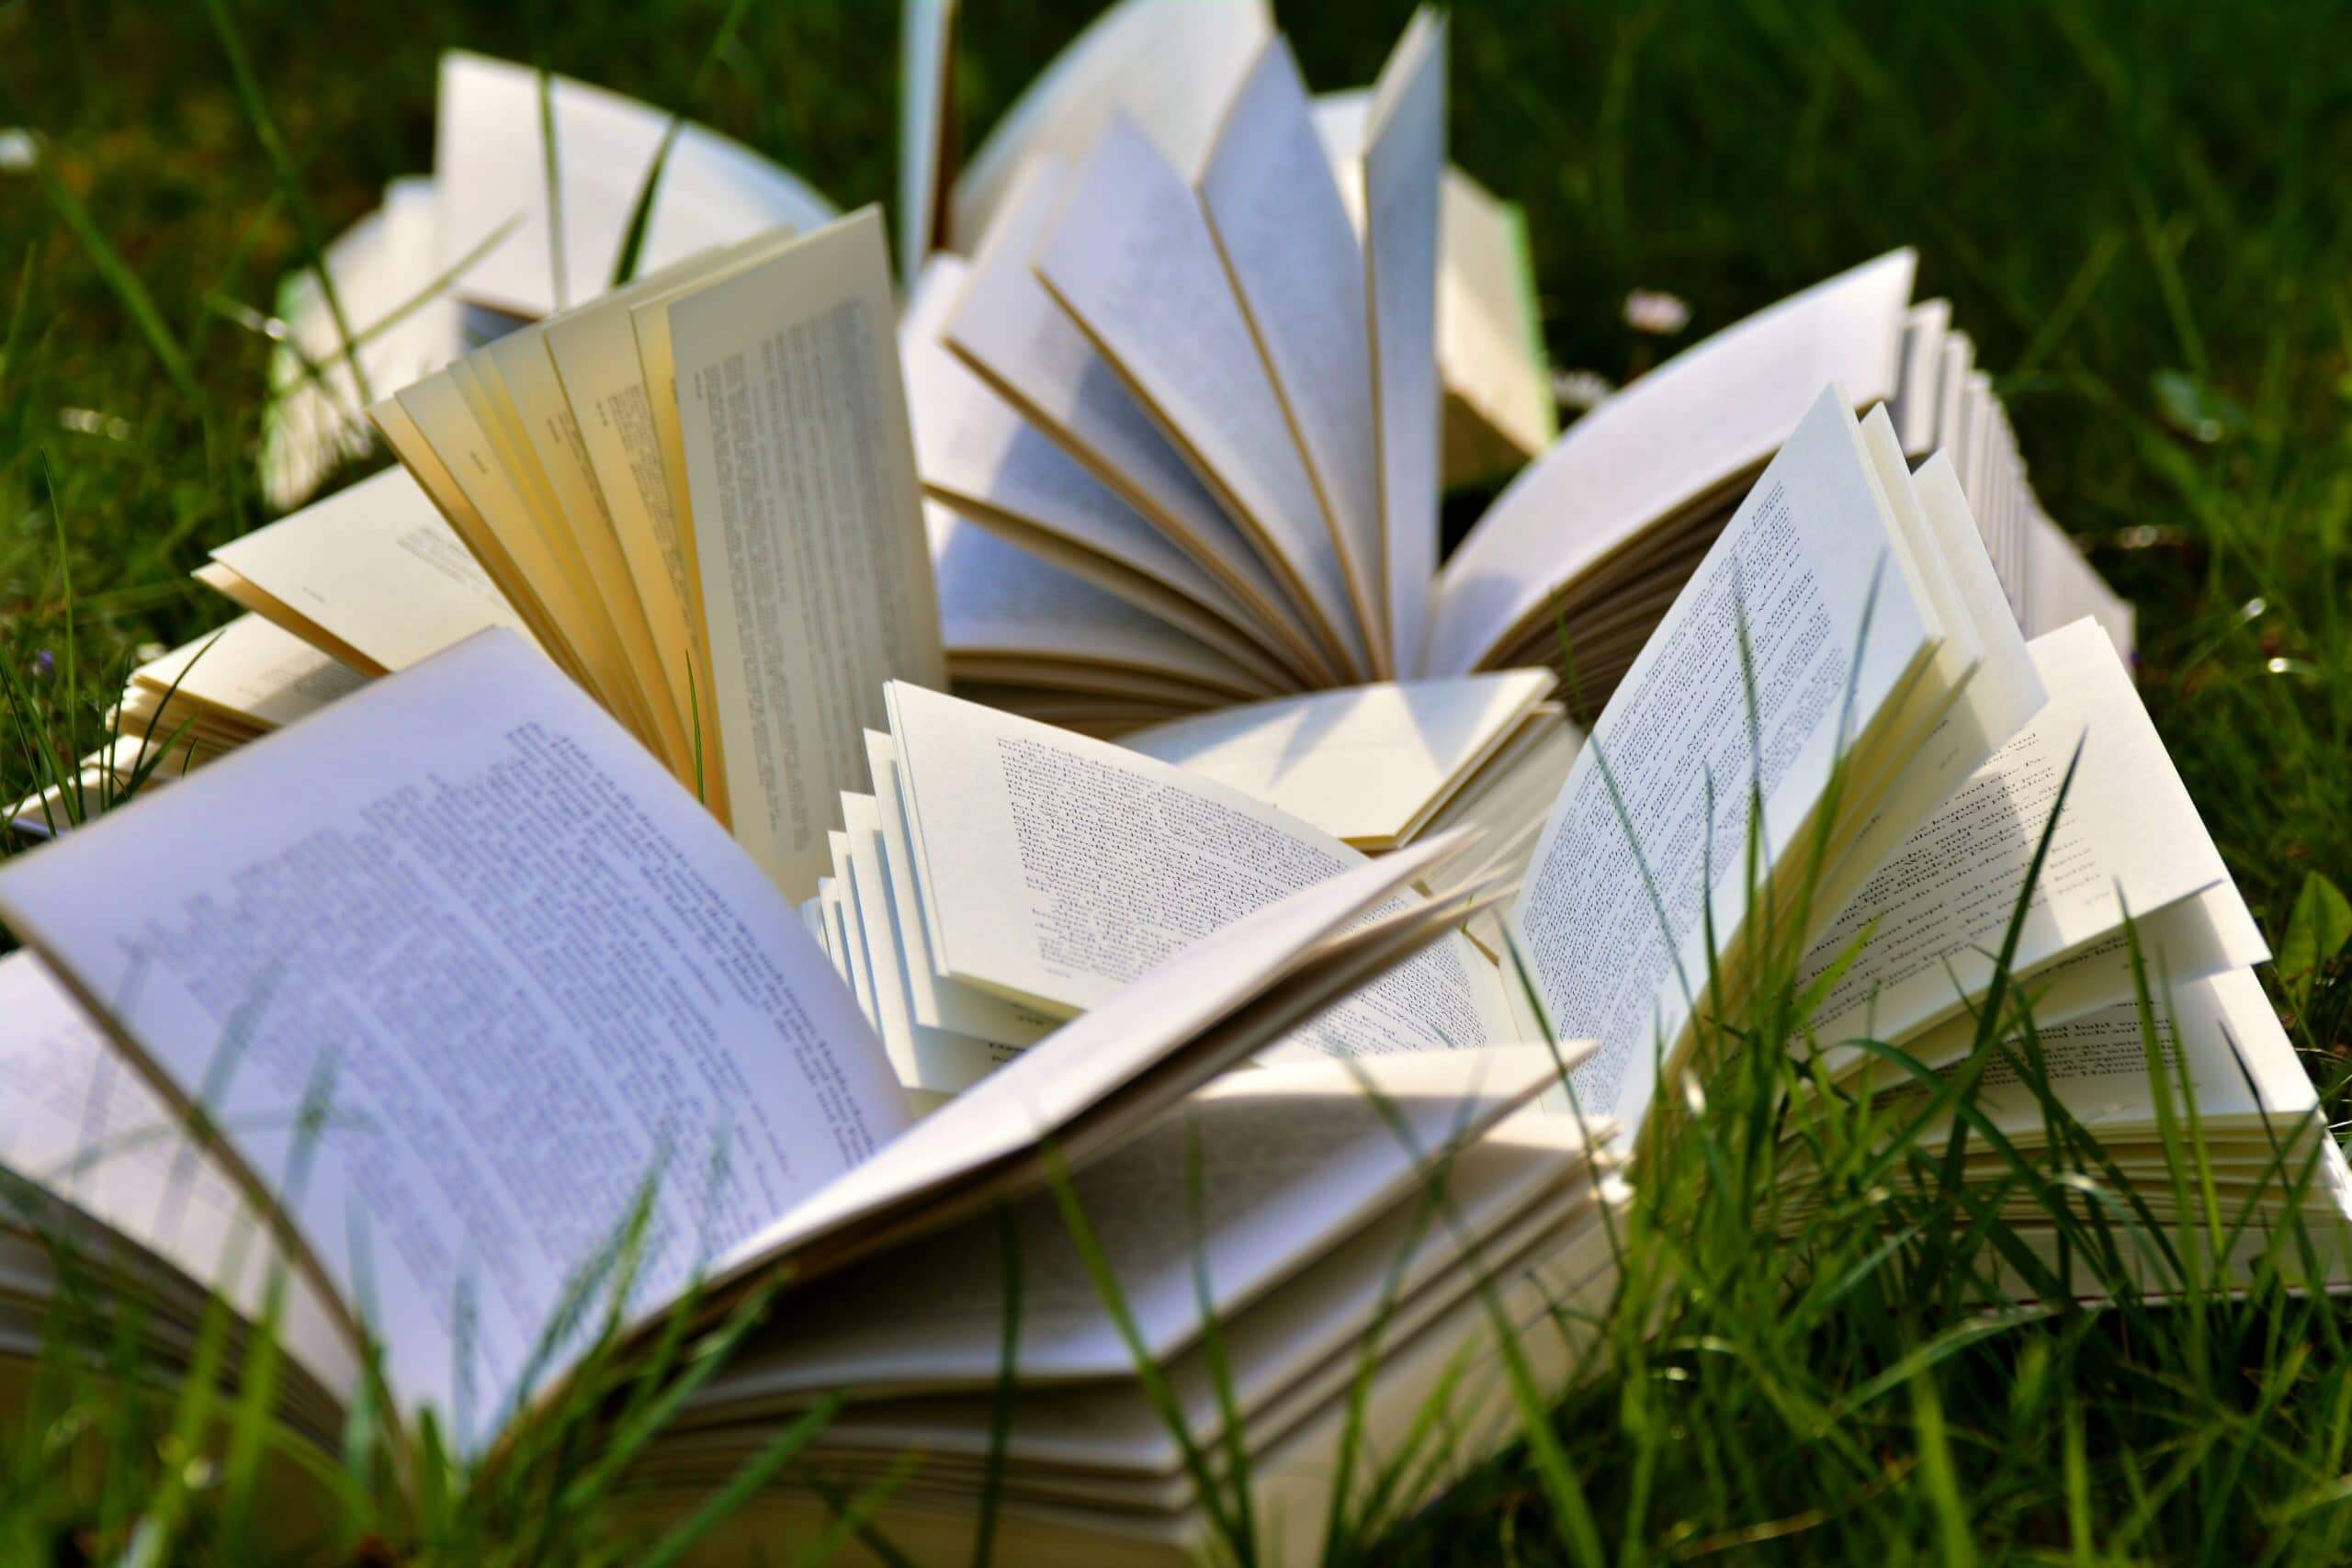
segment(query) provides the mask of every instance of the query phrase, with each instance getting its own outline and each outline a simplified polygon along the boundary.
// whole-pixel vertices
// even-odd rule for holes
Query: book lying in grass
[[[704,252],[585,305],[519,329],[373,407],[370,417],[540,647],[726,821],[784,888],[805,893],[823,866],[820,814],[860,761],[859,734],[887,678],[944,681],[937,612],[900,380],[879,213],[871,208],[803,237],[772,231],[739,246]],[[295,567],[297,581],[316,581],[319,568]]]
[[[1452,999],[1403,989],[1485,894],[1424,899],[1409,885],[1469,848],[1457,835],[1369,863],[1336,845],[1322,874],[1244,861],[1234,876],[1288,874],[1297,892],[1228,909],[1128,982],[1017,967],[965,920],[967,862],[934,863],[936,910],[964,971],[1008,990],[1053,990],[1085,1012],[919,1122],[882,1043],[770,877],[607,716],[513,634],[494,630],[388,679],[0,873],[0,914],[37,954],[0,964],[0,1059],[26,1096],[85,1111],[18,1126],[7,1164],[33,1188],[16,1233],[74,1237],[62,1254],[17,1247],[20,1303],[79,1258],[127,1259],[98,1299],[188,1348],[208,1287],[247,1325],[283,1336],[286,1416],[322,1438],[341,1431],[370,1377],[411,1430],[429,1409],[461,1451],[482,1453],[558,1411],[584,1419],[632,1348],[656,1354],[673,1314],[715,1323],[756,1297],[772,1311],[723,1371],[682,1387],[692,1427],[646,1450],[648,1476],[688,1488],[760,1431],[771,1444],[806,1405],[888,1392],[926,1400],[886,1414],[962,1455],[986,1432],[1004,1359],[1008,1236],[1022,1261],[1017,1395],[1038,1411],[1035,1443],[1011,1455],[1006,1538],[1198,1541],[1208,1529],[1125,1336],[1250,1451],[1282,1530],[1320,1523],[1340,1445],[1410,1443],[1422,1398],[1491,1393],[1493,1314],[1541,1315],[1602,1268],[1600,1159],[1572,1120],[1521,1112],[1559,1073],[1552,1049],[1510,1043],[1401,1053],[1370,1026],[1428,1027]],[[960,738],[924,707],[954,700],[898,688],[913,791],[932,789],[934,747]],[[1093,1501],[1062,1502],[1070,1444],[1097,1423],[1118,1442],[1085,1469]],[[959,1458],[909,1498],[953,1497],[968,1529],[978,1478]],[[1574,1342],[1547,1331],[1537,1370],[1556,1385]],[[853,1463],[879,1440],[871,1424],[827,1442]],[[1375,1394],[1360,1423],[1358,1372]]]
[[[1548,1032],[1600,1043],[1570,1083],[1579,1106],[1636,1130],[1654,1121],[1659,1089],[1689,1070],[1709,1020],[1736,1016],[1770,975],[1789,976],[1813,1014],[1807,1031],[1839,1073],[1866,1074],[1894,1045],[1932,1068],[1968,1057],[1978,1032],[1973,1014],[1996,986],[2030,987],[2036,1020],[2059,1024],[2132,998],[2134,938],[2152,968],[2180,983],[2249,966],[2268,955],[2105,635],[2086,621],[2025,643],[1947,457],[1911,472],[1886,410],[1858,425],[1836,389],[1823,396],[1742,504],[1599,718],[1550,816],[1503,928]]]

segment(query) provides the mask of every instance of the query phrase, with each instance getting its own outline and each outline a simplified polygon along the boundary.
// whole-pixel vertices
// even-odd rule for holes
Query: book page
[[[366,684],[367,678],[260,617],[248,613],[218,630],[134,670],[130,683],[164,697],[175,711],[185,705],[224,716],[256,729],[273,729],[303,718]],[[156,732],[159,739],[170,733],[168,725]]]
[[[944,182],[949,175],[948,154],[954,129],[948,111],[956,9],[956,0],[904,0],[900,9],[900,49],[898,231],[900,276],[917,278],[946,223]]]
[[[1210,144],[1222,109],[1273,32],[1271,7],[1262,0],[1123,0],[1104,12],[1051,62],[991,129],[955,185],[951,243],[966,253],[982,242],[1023,168],[1042,157],[1081,155],[1114,112],[1128,115],[1188,176]]]
[[[1580,1111],[1637,1128],[1653,1094],[1657,1056],[1679,1037],[1705,976],[1708,919],[1720,943],[1735,941],[1747,908],[1746,862],[1751,831],[1760,839],[1761,864],[1779,865],[1791,855],[1845,748],[1895,695],[1929,646],[1922,611],[1887,559],[1896,547],[1843,392],[1825,390],[1734,517],[1599,718],[1549,818],[1505,928],[1555,1039],[1595,1038],[1600,1051],[1571,1080]],[[1746,618],[1757,711],[1749,715],[1738,629]],[[1761,791],[1763,819],[1751,821],[1750,791]]]
[[[670,667],[657,642],[652,622],[613,515],[586,449],[581,425],[548,349],[544,330],[526,328],[497,341],[483,351],[529,445],[596,594],[606,610],[625,660],[674,773],[688,779],[692,750],[686,727],[691,716],[690,701],[673,686]],[[658,592],[665,586],[659,578],[652,585]]]
[[[1122,738],[1120,745],[1249,794],[1360,848],[1385,848],[1419,824],[1503,743],[1555,683],[1549,671],[1518,671],[1450,680],[1382,683],[1247,705],[1148,728]]]
[[[1938,442],[1943,339],[1951,321],[1950,301],[1934,299],[1913,306],[1905,316],[1902,345],[1902,364],[1896,391],[1891,404],[1905,457],[1921,457],[1935,450]]]
[[[978,655],[1023,656],[1091,666],[1112,665],[1182,677],[1233,698],[1262,697],[1274,689],[1272,682],[1154,616],[966,521],[938,503],[926,503],[926,515],[945,649],[951,664]]]
[[[272,599],[280,601],[363,658],[362,671],[378,675],[405,668],[487,627],[499,626],[528,637],[521,620],[411,475],[396,467],[214,549],[209,555]]]
[[[1037,276],[1220,500],[1306,619],[1325,651],[1359,676],[1370,671],[1368,637],[1351,604],[1320,500],[1195,195],[1143,134],[1125,119],[1113,118],[1072,178],[1070,189],[1033,261]]]
[[[752,268],[675,300],[668,307],[685,450],[711,674],[734,834],[789,895],[804,897],[826,868],[821,834],[841,790],[864,783],[863,729],[883,722],[882,685],[897,677],[941,686],[946,672],[894,329],[895,311],[878,210],[869,209]]]
[[[1320,499],[1356,616],[1366,631],[1376,675],[1396,673],[1388,650],[1378,472],[1384,453],[1374,423],[1371,327],[1365,306],[1365,261],[1316,130],[1305,85],[1286,40],[1272,40],[1228,107],[1199,185],[1199,196],[1216,244]]]
[[[1363,164],[1365,218],[1364,261],[1375,386],[1377,472],[1385,569],[1384,594],[1394,666],[1401,674],[1423,670],[1428,615],[1437,579],[1443,390],[1439,374],[1438,285],[1441,237],[1440,186],[1445,165],[1446,35],[1443,20],[1426,7],[1418,10],[1381,75],[1369,111]]]
[[[0,1125],[0,1165],[219,1293],[250,1321],[260,1318],[279,1258],[242,1191],[190,1137],[164,1099],[122,1058],[107,1036],[32,953],[20,951],[0,959],[0,1089],[10,1112]],[[278,1330],[283,1346],[332,1396],[347,1402],[360,1390],[362,1369],[336,1308],[299,1274],[288,1274]],[[93,1257],[85,1262],[104,1269],[109,1260]]]
[[[1894,389],[1904,310],[1908,301],[1917,256],[1896,251],[1792,297],[1687,349],[1586,414],[1502,493],[1446,562],[1435,594],[1425,674],[1464,673],[1546,614],[1546,606],[1565,585],[1631,546],[1642,531],[1756,468],[1788,439],[1825,383],[1840,384],[1860,407],[1885,399]]]
[[[1238,918],[1363,863],[1363,857],[1339,840],[1239,792],[1120,748],[896,682],[890,688],[891,730],[911,815],[922,820],[918,869],[939,942],[933,957],[944,976],[1065,1013],[1091,1008]],[[1351,1055],[1475,1046],[1510,1039],[1498,972],[1458,935],[1436,944],[1316,1021],[1277,1054]]]
[[[1984,987],[2077,744],[2081,754],[2016,951],[2015,970],[2023,976],[2120,931],[2126,908],[2141,919],[2228,882],[2227,873],[2111,646],[2093,624],[2076,623],[2030,645],[2049,702],[1911,835],[1824,931],[1805,958],[1800,987],[1830,966],[1867,927],[1871,936],[1819,1004],[1815,1033],[1827,1043],[1859,1036],[1895,1041],[1953,1013]]]
[[[492,632],[362,693],[0,873],[0,911],[108,1016],[176,1098],[205,1094],[239,1178],[288,1210],[299,1252],[347,1306],[368,1306],[386,1344],[386,1374],[404,1410],[429,1404],[452,1416],[468,1452],[493,1436],[565,1283],[613,1239],[649,1180],[659,1180],[635,1304],[657,1311],[687,1278],[897,1133],[906,1111],[882,1051],[791,908],[715,823],[588,699],[514,637]],[[291,1185],[305,1100],[322,1094],[332,1111]],[[90,899],[90,886],[137,886],[137,901]],[[582,1347],[559,1347],[550,1376]]]
[[[1027,420],[944,344],[938,337],[969,273],[965,263],[942,255],[928,268],[901,324],[900,341],[920,467],[926,491],[971,517],[1046,533],[1119,569],[1119,578],[1142,581],[1100,584],[1262,671],[1281,670],[1281,654],[1240,597]]]
[[[943,340],[1021,414],[1239,600],[1294,665],[1318,683],[1336,680],[1336,672],[1272,568],[1080,328],[1045,288],[1033,269],[1033,257],[1055,221],[1069,186],[1069,171],[1057,162],[1030,168],[978,254],[944,332]]]
[[[453,50],[442,55],[434,155],[441,195],[440,268],[445,273],[493,238],[495,242],[458,283],[463,297],[525,318],[543,317],[607,291],[646,176],[673,126],[669,112],[594,85],[558,76],[551,85],[560,227],[550,209],[539,73],[526,66]],[[701,127],[685,124],[669,144],[637,260],[640,276],[716,245],[732,243],[778,224],[811,229],[831,220],[835,209],[814,189],[755,152]]]

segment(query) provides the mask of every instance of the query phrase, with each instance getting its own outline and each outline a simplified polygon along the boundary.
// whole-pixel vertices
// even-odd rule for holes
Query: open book
[[[709,806],[786,889],[806,892],[823,866],[820,814],[858,761],[859,732],[886,678],[944,679],[922,505],[915,487],[879,213],[871,208],[800,238],[781,230],[690,257],[584,305],[514,331],[370,410],[391,446],[540,647]]]
[[[1213,111],[1090,102],[992,174],[970,260],[935,259],[906,319],[908,376],[925,490],[965,520],[1204,647],[1229,676],[1294,689],[1551,663],[1588,705],[1606,700],[1750,484],[1826,381],[1842,385],[1859,411],[1889,404],[1912,457],[1948,450],[2014,609],[2027,617],[2079,606],[2087,571],[2033,502],[2006,417],[1940,301],[1913,307],[1914,254],[1901,250],[1852,269],[1696,344],[1580,419],[1508,488],[1442,568],[1438,558],[1438,392],[1430,364],[1445,122],[1445,27],[1419,16],[1352,118],[1360,153],[1333,171],[1296,66],[1279,37],[1227,35],[1215,20],[1253,14],[1238,6],[1201,7],[1184,25],[1215,33],[1230,55]],[[1072,699],[1042,677],[1029,711],[1047,717]],[[1138,6],[1114,15],[1136,30],[1158,11]],[[1081,711],[1105,728],[1119,716],[1098,699]],[[1161,698],[1136,682],[1133,718]]]
[[[6,1160],[43,1195],[13,1230],[19,1302],[39,1302],[61,1265],[25,1240],[63,1233],[119,1268],[107,1285],[184,1351],[207,1287],[254,1320],[277,1303],[289,1359],[287,1415],[322,1437],[340,1430],[374,1337],[388,1393],[404,1417],[433,1407],[475,1451],[527,1418],[586,1347],[539,1334],[644,1204],[625,1327],[650,1334],[695,1286],[695,1311],[718,1311],[761,1281],[786,1281],[776,1316],[647,1459],[651,1475],[693,1489],[820,1392],[890,1395],[824,1441],[850,1467],[906,1434],[950,1460],[907,1495],[917,1522],[944,1506],[967,1529],[1001,1362],[1004,1224],[1023,1247],[1022,1429],[1006,1492],[1012,1539],[1196,1542],[1206,1526],[1123,1340],[1044,1188],[1058,1161],[1099,1228],[1142,1339],[1210,1432],[1222,1421],[1200,1354],[1213,1314],[1244,1397],[1232,1408],[1285,1531],[1317,1528],[1359,1369],[1374,1373],[1368,1442],[1401,1441],[1432,1388],[1461,1400],[1464,1424],[1495,1413],[1478,1372],[1496,1310],[1538,1317],[1604,1272],[1602,1159],[1574,1121],[1520,1109],[1558,1077],[1555,1052],[1510,1043],[1396,1052],[1385,1031],[1441,1028],[1459,1000],[1425,984],[1478,891],[1425,899],[1410,886],[1467,848],[1456,834],[1372,862],[1254,807],[1284,865],[1234,859],[1227,897],[1123,981],[1106,967],[1046,975],[971,920],[973,859],[950,856],[934,791],[967,780],[971,746],[1023,747],[1018,721],[911,687],[893,688],[893,733],[932,854],[923,893],[968,993],[1082,1013],[918,1122],[883,1043],[770,877],[617,725],[514,634],[494,630],[382,682],[0,873],[0,913],[34,951],[0,964],[0,1072],[21,1096],[74,1112],[20,1123]],[[1248,818],[1247,802],[1161,780],[1170,809]],[[1563,1376],[1573,1346],[1548,1333],[1541,1368]],[[31,1319],[10,1307],[0,1340],[19,1345]],[[1032,774],[1094,760],[1029,757]]]

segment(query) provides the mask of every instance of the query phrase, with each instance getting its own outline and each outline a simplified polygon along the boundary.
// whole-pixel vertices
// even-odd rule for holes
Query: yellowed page
[[[671,684],[667,662],[661,657],[643,595],[634,579],[609,507],[586,454],[579,422],[548,351],[543,330],[526,328],[491,344],[484,353],[496,373],[495,380],[533,452],[613,629],[664,752],[677,773],[690,761],[689,714]]]
[[[321,627],[358,656],[354,667],[377,675],[403,668],[494,625],[525,633],[525,624],[408,471],[394,468],[213,550],[212,558],[260,591]]]
[[[365,684],[368,678],[254,614],[250,614],[134,670],[130,683],[168,700],[169,706],[205,709],[260,730],[277,728],[305,717]]]
[[[630,712],[620,693],[626,675],[619,670],[617,650],[600,636],[595,615],[578,595],[572,578],[533,514],[499,446],[484,429],[464,394],[462,362],[395,395],[394,401],[446,468],[467,503],[466,515],[481,529],[481,537],[468,537],[479,556],[487,548],[504,560],[515,581],[507,590],[516,603],[533,602],[592,694],[626,722]],[[462,536],[468,524],[452,516]]]
[[[866,209],[749,268],[674,300],[667,307],[692,510],[682,531],[695,538],[723,761],[736,836],[789,894],[803,897],[826,868],[821,835],[838,793],[864,781],[863,729],[883,722],[882,686],[894,677],[943,685],[945,666],[895,334],[895,311],[879,209]]]
[[[533,529],[537,542],[560,576],[580,624],[573,630],[575,644],[590,650],[604,690],[603,698],[631,730],[675,767],[677,759],[668,751],[612,613],[588,567],[575,526],[567,516],[492,357],[485,349],[458,361],[446,370],[501,467],[512,494],[524,509],[517,525]]]

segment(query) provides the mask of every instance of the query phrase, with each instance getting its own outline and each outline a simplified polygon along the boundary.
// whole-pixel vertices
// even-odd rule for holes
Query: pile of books
[[[0,917],[30,951],[0,962],[0,1073],[33,1103],[105,1111],[23,1121],[0,1157],[38,1196],[12,1233],[0,1352],[32,1353],[63,1237],[125,1260],[105,1300],[185,1367],[208,1291],[253,1316],[283,1276],[286,1416],[331,1445],[372,1365],[405,1420],[431,1411],[484,1452],[564,1389],[587,1345],[540,1332],[648,1202],[621,1325],[631,1345],[773,1290],[770,1315],[640,1457],[644,1495],[689,1507],[811,1409],[827,1418],[806,1455],[838,1484],[928,1454],[874,1524],[917,1557],[968,1556],[982,1493],[1001,1498],[1000,1546],[1080,1561],[1114,1546],[1182,1558],[1247,1517],[1264,1554],[1305,1556],[1363,1475],[1391,1471],[1424,1495],[1512,1436],[1507,1374],[1554,1393],[1584,1372],[1638,1155],[1672,1131],[1713,1016],[1736,1015],[1778,955],[1815,997],[1815,1088],[1843,1104],[1915,1105],[1977,1053],[1997,978],[2029,987],[2044,1082],[1986,1077],[1975,1123],[2030,1147],[2054,1094],[2129,1171],[2164,1159],[2133,965],[2167,976],[2158,1040],[2239,1200],[2245,1267],[2299,1215],[2346,1236],[2352,1178],[2252,968],[2269,955],[2132,685],[2128,617],[2034,501],[2006,415],[1905,251],[1868,262],[1693,346],[1551,441],[1442,564],[1435,508],[1464,388],[1445,347],[1444,25],[1417,17],[1368,97],[1318,112],[1257,7],[1129,0],[1062,62],[947,190],[933,99],[899,242],[922,265],[901,309],[878,212],[764,214],[737,232],[669,212],[633,282],[539,294],[555,252],[594,279],[622,242],[566,196],[563,241],[459,196],[447,158],[428,207],[505,330],[374,392],[371,421],[402,463],[218,549],[199,575],[246,614],[134,675],[103,771],[194,774],[0,870]],[[614,138],[596,172],[625,220],[660,123],[562,84],[556,107]],[[2006,1291],[2044,1299],[2083,1289],[2057,1237],[2007,1198],[2022,1239]],[[828,1501],[792,1472],[738,1521],[771,1541],[822,1526]],[[462,59],[456,77],[531,88],[515,198],[539,180],[535,81]],[[942,80],[947,9],[915,6],[910,81]],[[2352,1244],[2259,1258],[2314,1285],[2352,1279]],[[74,1166],[81,1141],[162,1125],[150,1157]],[[1246,1454],[1248,1508],[1197,1484],[1196,1454]],[[714,182],[766,174],[697,141]]]

